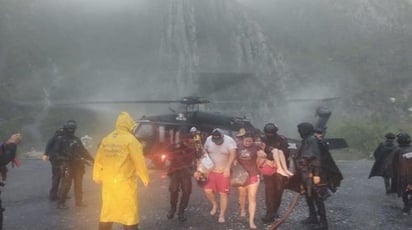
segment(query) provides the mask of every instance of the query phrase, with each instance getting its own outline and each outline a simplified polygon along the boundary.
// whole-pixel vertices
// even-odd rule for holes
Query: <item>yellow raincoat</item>
[[[94,164],[93,175],[93,180],[97,183],[102,183],[102,207],[100,215],[100,222],[113,222],[125,225],[134,225],[139,223],[138,202],[137,194],[138,190],[137,181],[138,176],[146,187],[149,181],[149,176],[142,150],[142,146],[132,133],[132,129],[135,127],[136,123],[127,112],[121,112],[117,118],[115,130],[105,137],[102,141],[97,151]]]

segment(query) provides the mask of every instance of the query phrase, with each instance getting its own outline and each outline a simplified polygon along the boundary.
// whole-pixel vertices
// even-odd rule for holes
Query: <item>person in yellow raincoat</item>
[[[93,180],[102,185],[102,206],[100,215],[99,230],[110,230],[112,226],[113,222],[122,224],[125,230],[134,230],[138,229],[139,219],[137,191],[138,193],[137,178],[138,176],[146,187],[149,182],[149,176],[142,150],[142,146],[132,133],[136,123],[127,112],[121,112],[117,118],[115,130],[102,139],[96,154],[93,172]]]

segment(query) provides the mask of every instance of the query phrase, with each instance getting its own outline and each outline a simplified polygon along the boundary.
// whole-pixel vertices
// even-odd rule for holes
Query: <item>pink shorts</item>
[[[248,178],[248,182],[244,185],[246,186],[257,183],[259,180],[259,175],[253,175],[255,176],[251,176]]]
[[[229,193],[230,183],[230,177],[225,177],[223,174],[223,172],[221,173],[214,172],[210,172],[208,175],[208,179],[206,184],[205,184],[203,188],[212,190],[216,192],[223,193]]]

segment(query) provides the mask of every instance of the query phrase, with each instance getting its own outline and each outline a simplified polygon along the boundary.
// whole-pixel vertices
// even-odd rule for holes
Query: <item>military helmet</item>
[[[314,128],[312,124],[308,122],[301,122],[303,123],[299,123],[297,127],[299,133],[302,138],[305,138],[313,134],[314,132]]]
[[[77,125],[76,121],[72,120],[69,120],[65,122],[63,126],[64,131],[70,133],[74,133],[77,127]]]
[[[385,138],[389,140],[394,140],[396,138],[395,134],[391,133],[393,132],[389,132],[385,134]]]
[[[276,134],[278,130],[278,128],[275,124],[271,123],[267,123],[264,127],[263,131],[264,131],[265,134]]]
[[[400,144],[409,144],[411,141],[409,134],[408,134],[404,132],[399,132],[401,133],[398,133],[396,137],[397,137],[397,142]]]

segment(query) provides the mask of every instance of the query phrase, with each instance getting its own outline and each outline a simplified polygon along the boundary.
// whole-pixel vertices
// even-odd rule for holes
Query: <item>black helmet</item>
[[[265,134],[276,134],[278,130],[278,128],[275,124],[271,123],[267,123],[264,127],[263,131],[264,131]]]
[[[324,129],[320,128],[315,128],[314,131],[314,133],[319,134],[323,134],[324,133]]]
[[[72,120],[69,120],[65,122],[63,126],[64,131],[69,134],[74,134],[75,131],[77,127],[77,125],[76,121]]]
[[[305,138],[313,134],[314,133],[314,129],[312,124],[308,122],[301,122],[303,123],[299,123],[297,127],[299,133],[302,138]]]
[[[399,132],[401,133],[398,133],[396,137],[397,137],[397,141],[400,145],[409,144],[411,141],[409,134],[408,134],[404,132]]]
[[[60,136],[64,134],[64,128],[58,128],[60,129],[56,130],[55,135]]]
[[[385,138],[389,140],[394,140],[396,138],[395,134],[391,133],[393,132],[389,132],[385,134]]]

